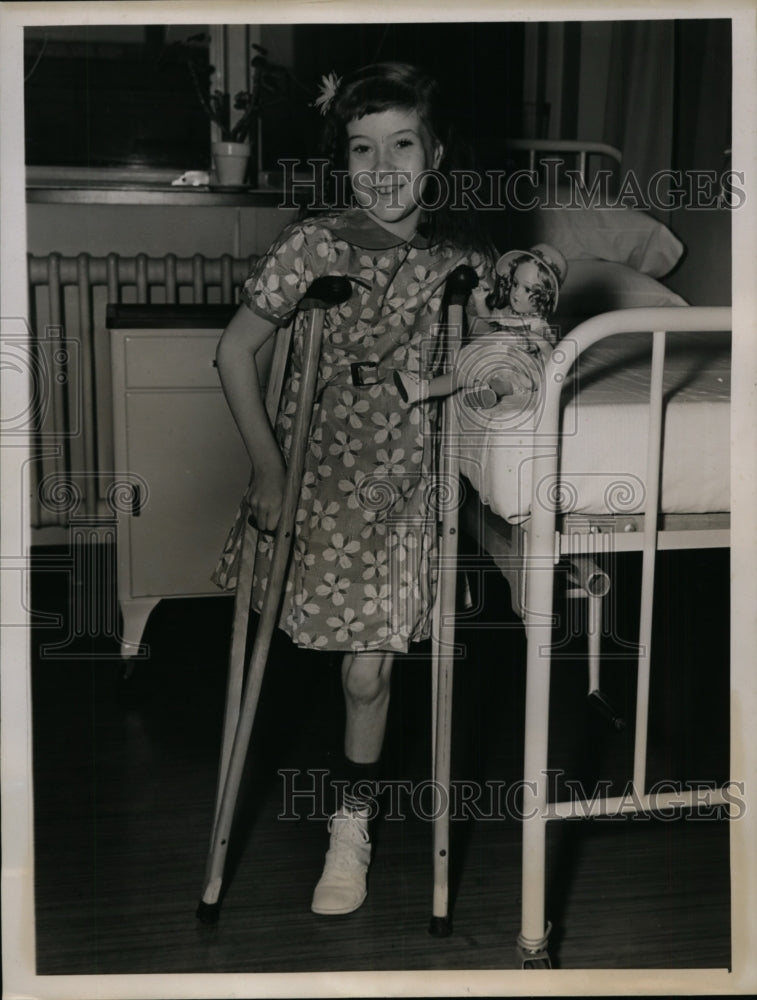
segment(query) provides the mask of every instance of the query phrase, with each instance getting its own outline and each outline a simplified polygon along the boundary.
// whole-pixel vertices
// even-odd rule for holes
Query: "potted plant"
[[[267,49],[252,43],[254,54],[250,63],[252,69],[250,89],[237,92],[233,100],[233,109],[242,113],[232,124],[231,117],[232,101],[229,93],[202,87],[194,61],[189,60],[190,73],[199,99],[210,121],[217,125],[221,134],[221,138],[210,145],[219,185],[238,186],[243,184],[246,178],[254,184],[254,179],[248,177],[249,165],[258,140],[258,125],[263,111],[286,98],[289,77],[286,68],[269,62]],[[211,65],[209,73],[214,72]]]

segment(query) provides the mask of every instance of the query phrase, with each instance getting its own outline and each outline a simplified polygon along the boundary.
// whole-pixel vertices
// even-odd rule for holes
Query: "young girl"
[[[470,405],[491,408],[504,396],[532,392],[537,390],[542,364],[557,340],[547,321],[556,307],[560,288],[567,272],[567,263],[560,252],[546,244],[537,244],[528,251],[513,250],[503,255],[496,264],[497,279],[494,292],[485,298],[485,307],[491,310],[488,320],[478,319],[472,328],[473,340],[459,352],[456,364],[451,371],[428,380],[420,379],[411,372],[397,372],[394,377],[402,398],[409,403],[466,390],[464,401]],[[488,326],[488,333],[481,333],[481,326]]]
[[[346,709],[343,770],[345,792],[329,823],[330,843],[323,874],[315,889],[311,908],[318,914],[348,914],[363,904],[371,849],[367,823],[376,806],[367,792],[376,779],[388,708],[390,675],[395,655],[429,635],[436,576],[436,512],[429,500],[434,470],[434,411],[403,403],[392,376],[398,369],[433,375],[442,352],[438,327],[446,278],[461,262],[473,265],[483,280],[491,265],[465,230],[471,215],[439,202],[432,171],[448,171],[452,138],[436,84],[412,66],[379,63],[340,81],[331,75],[319,101],[334,167],[345,166],[354,194],[354,206],[290,225],[254,268],[244,286],[242,305],[221,338],[217,358],[222,384],[253,465],[251,485],[216,572],[216,583],[234,586],[243,519],[249,511],[261,532],[253,585],[253,605],[259,609],[268,576],[274,530],[278,521],[300,372],[304,316],[296,314],[291,368],[274,432],[270,429],[259,392],[255,353],[279,326],[289,322],[312,280],[327,273],[352,278],[353,297],[326,313],[316,396],[280,625],[300,647],[343,652],[342,680]]]

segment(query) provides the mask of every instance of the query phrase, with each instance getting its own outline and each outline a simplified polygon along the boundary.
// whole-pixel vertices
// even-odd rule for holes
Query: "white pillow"
[[[558,318],[576,317],[585,318],[609,311],[626,308],[687,305],[685,300],[655,279],[621,263],[599,260],[578,259],[568,261],[568,272],[560,292],[558,306]]]
[[[524,246],[539,242],[545,242],[559,249],[568,260],[595,259],[622,263],[652,277],[662,277],[670,272],[683,255],[683,245],[667,226],[642,211],[630,208],[597,207],[547,208],[539,207],[522,212],[513,210],[510,217],[519,240]],[[562,198],[558,190],[556,201],[560,204],[568,204],[570,200],[568,193]]]

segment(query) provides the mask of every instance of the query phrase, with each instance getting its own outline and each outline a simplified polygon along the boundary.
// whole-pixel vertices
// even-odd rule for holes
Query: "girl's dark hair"
[[[531,254],[524,254],[510,260],[507,270],[504,274],[497,274],[493,291],[486,298],[486,304],[489,309],[501,309],[509,306],[509,298],[512,287],[513,277],[518,266],[523,263],[531,263],[535,265],[542,283],[530,293],[529,298],[535,313],[543,319],[547,319],[554,311],[555,303],[554,277],[542,263]]]
[[[393,109],[399,109],[417,112],[431,146],[441,145],[443,152],[437,171],[430,171],[423,193],[424,208],[420,229],[434,244],[449,243],[465,249],[476,249],[491,256],[493,251],[490,243],[482,235],[479,222],[470,204],[456,205],[453,171],[473,169],[472,156],[450,119],[447,106],[437,81],[415,66],[397,62],[386,62],[365,66],[342,79],[325,115],[322,140],[324,153],[329,162],[332,182],[331,192],[332,201],[346,185],[338,185],[338,177],[343,178],[348,159],[347,126],[352,120]]]

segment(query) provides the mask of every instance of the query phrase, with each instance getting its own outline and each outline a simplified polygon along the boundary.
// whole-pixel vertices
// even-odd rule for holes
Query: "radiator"
[[[52,253],[45,257],[29,255],[30,368],[32,375],[33,422],[32,459],[30,471],[31,527],[68,526],[72,518],[97,518],[103,509],[113,470],[109,340],[105,323],[106,307],[108,303],[231,304],[238,301],[239,289],[257,258],[178,256],[151,257],[141,254],[129,258],[114,253],[100,258],[83,253],[73,257]]]

